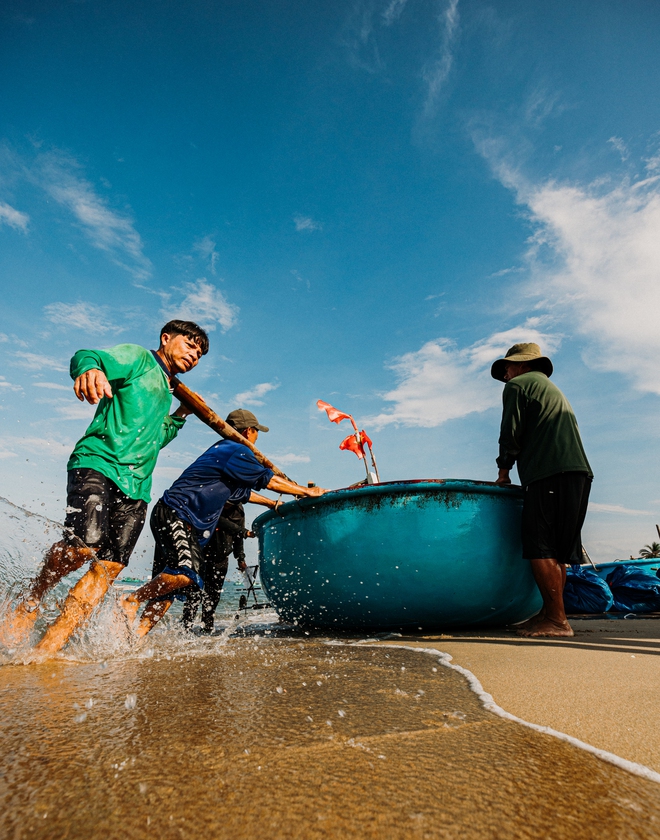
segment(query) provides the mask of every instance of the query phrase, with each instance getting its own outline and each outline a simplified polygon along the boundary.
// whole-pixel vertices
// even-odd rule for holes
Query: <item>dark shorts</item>
[[[71,544],[82,544],[95,550],[97,557],[102,560],[120,563],[126,566],[146,520],[147,502],[132,499],[122,492],[114,482],[94,469],[80,468],[68,471],[67,488],[67,506],[64,539]]]
[[[153,508],[150,520],[150,527],[156,543],[152,573],[152,578],[161,573],[186,576],[194,590],[205,588],[202,577],[204,561],[194,528],[188,523],[182,520],[173,509],[166,505],[161,498]],[[186,585],[186,591],[177,589],[176,598],[184,597],[190,593]],[[160,599],[172,600],[173,593]]]
[[[534,482],[525,487],[522,517],[522,533],[523,555],[525,559],[555,558],[560,564],[582,563],[581,529],[586,515],[592,479],[586,473],[566,472]]]

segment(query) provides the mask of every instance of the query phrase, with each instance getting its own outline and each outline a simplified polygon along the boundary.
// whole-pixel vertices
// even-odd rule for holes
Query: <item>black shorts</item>
[[[581,529],[586,515],[592,479],[588,474],[579,472],[565,472],[532,483],[525,487],[522,517],[522,533],[523,555],[524,559],[541,559],[554,558],[561,564],[582,563]]]
[[[204,561],[195,530],[190,524],[182,520],[173,509],[166,505],[162,499],[157,502],[152,511],[150,525],[156,543],[152,573],[152,578],[161,573],[186,576],[195,590],[204,588],[202,576]],[[183,597],[188,593],[182,590],[177,590],[176,596]],[[174,596],[170,594],[161,598],[169,600]]]
[[[146,520],[147,502],[132,499],[122,492],[113,481],[94,469],[79,468],[68,471],[67,488],[67,503],[64,538],[70,544],[84,545],[95,550],[97,557],[102,560],[120,563],[126,566]]]

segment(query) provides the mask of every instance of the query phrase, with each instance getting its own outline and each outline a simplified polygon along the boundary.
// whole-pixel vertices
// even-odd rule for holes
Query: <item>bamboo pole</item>
[[[227,423],[208,406],[201,396],[192,391],[175,377],[171,377],[171,383],[174,396],[199,419],[223,437],[246,446],[252,451],[258,461],[264,466],[272,470],[277,475],[290,481],[289,477],[275,465],[239,432]]]

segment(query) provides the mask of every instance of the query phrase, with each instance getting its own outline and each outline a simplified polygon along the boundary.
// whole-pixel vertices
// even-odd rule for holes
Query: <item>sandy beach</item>
[[[442,634],[405,641],[409,645],[436,649],[451,654],[454,663],[471,671],[499,706],[526,721],[558,730],[589,744],[660,772],[660,620],[638,618],[630,620],[571,620],[576,636],[567,640],[523,639],[508,633],[495,632]]]

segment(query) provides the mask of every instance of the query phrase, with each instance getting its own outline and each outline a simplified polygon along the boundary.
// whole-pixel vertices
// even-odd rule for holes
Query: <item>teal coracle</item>
[[[541,599],[528,563],[522,557],[520,526],[523,493],[519,487],[499,487],[489,482],[448,479],[394,482],[330,492],[321,498],[292,501],[262,515],[253,524],[259,540],[260,570],[263,589],[283,620],[303,626],[343,630],[432,629],[503,625],[523,621],[541,609]]]

